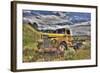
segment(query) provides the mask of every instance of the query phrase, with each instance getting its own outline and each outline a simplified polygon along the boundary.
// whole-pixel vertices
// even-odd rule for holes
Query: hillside
[[[36,49],[37,47],[36,48],[37,40],[41,37],[39,32],[37,32],[34,28],[27,24],[24,24],[23,27],[23,47],[25,48],[29,48],[34,49],[32,48]]]

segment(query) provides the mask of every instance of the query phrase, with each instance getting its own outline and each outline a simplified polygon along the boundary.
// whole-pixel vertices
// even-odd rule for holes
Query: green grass
[[[27,62],[34,61],[36,60],[38,56],[36,52],[37,48],[38,50],[37,45],[37,40],[40,39],[41,35],[41,34],[34,29],[33,30],[33,26],[32,28],[31,26],[27,24],[23,24],[23,62]]]
[[[91,55],[90,50],[91,49],[79,49],[81,50],[77,50],[76,54],[74,55],[72,59],[75,60],[79,60],[86,59],[90,59],[91,58],[90,53]]]
[[[34,49],[32,48],[36,49],[37,48],[36,44],[37,46],[37,40],[40,39],[41,36],[39,32],[38,32],[29,25],[28,24],[24,24],[23,27],[23,44],[24,48],[29,48]]]
[[[76,50],[76,52],[74,56],[72,56],[71,60],[72,58],[72,60],[76,60],[89,59],[91,58],[91,45],[90,40],[86,40],[82,46]]]

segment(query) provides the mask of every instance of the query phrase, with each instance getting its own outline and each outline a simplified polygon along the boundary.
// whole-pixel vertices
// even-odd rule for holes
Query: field
[[[81,47],[76,48],[78,49],[73,50],[72,48],[68,48],[68,49],[63,52],[65,53],[61,53],[57,54],[56,52],[38,52],[37,44],[37,40],[40,39],[41,35],[39,34],[42,34],[38,32],[29,25],[28,24],[24,24],[23,27],[23,62],[34,62],[49,61],[59,61],[63,60],[61,61],[66,60],[76,60],[89,59],[91,58],[90,54],[91,54],[90,50],[91,51],[90,47],[91,49],[90,44],[91,46],[90,41],[90,39],[86,40],[85,38],[85,41],[82,41],[83,45],[82,43]],[[74,43],[76,42],[76,38],[79,39],[84,39],[84,37],[74,37],[75,42]],[[55,48],[52,48],[57,51],[59,51]]]

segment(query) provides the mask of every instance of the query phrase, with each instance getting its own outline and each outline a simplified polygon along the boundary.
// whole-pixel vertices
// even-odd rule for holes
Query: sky
[[[71,21],[71,22],[76,23],[86,21],[91,21],[91,13],[75,12],[68,12],[54,11],[48,11],[34,10],[23,10],[23,17],[30,16],[40,16],[53,19],[56,18],[54,19],[58,18]]]

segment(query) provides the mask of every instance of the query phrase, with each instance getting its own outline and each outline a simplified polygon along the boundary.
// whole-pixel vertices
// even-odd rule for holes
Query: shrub
[[[69,49],[65,50],[64,55],[65,60],[69,60],[74,58],[73,57],[75,54],[75,50],[72,48],[67,48]]]

